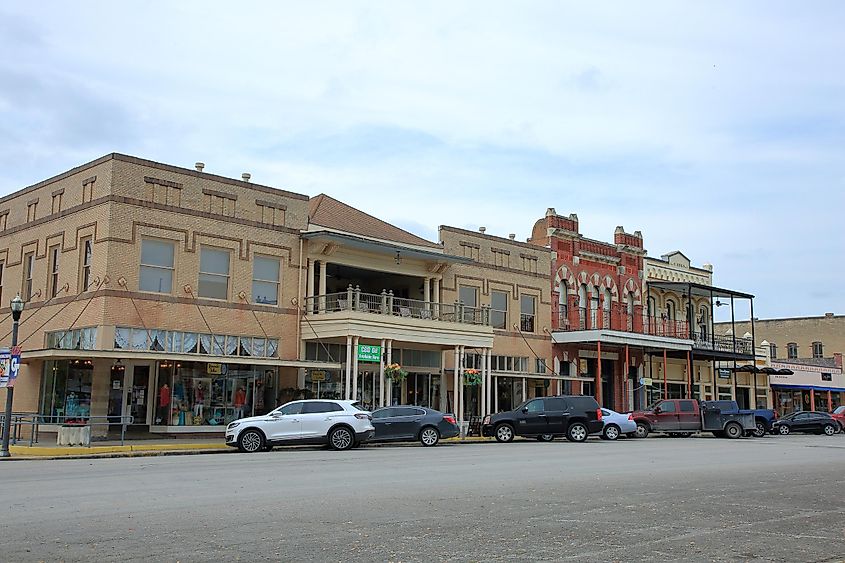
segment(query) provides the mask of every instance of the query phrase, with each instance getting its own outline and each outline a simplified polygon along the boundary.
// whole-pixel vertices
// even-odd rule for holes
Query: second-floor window
[[[229,264],[230,260],[230,253],[228,250],[206,247],[202,247],[200,255],[200,268],[198,288],[198,292],[199,296],[217,299],[228,299]]]
[[[157,239],[143,239],[142,243],[140,273],[139,278],[139,290],[161,293],[172,293],[174,266],[175,244],[171,242]]]
[[[536,300],[535,296],[529,295],[520,295],[520,325],[521,323],[520,329],[524,332],[534,332],[535,328],[535,313],[536,309],[535,304]]]
[[[253,264],[253,280],[252,295],[253,303],[269,305],[278,305],[280,269],[280,263],[279,259],[269,257],[255,256]]]
[[[822,342],[817,341],[812,343],[812,350],[813,358],[823,358],[823,346]]]
[[[59,287],[59,246],[54,246],[50,248],[49,255],[49,270],[48,289],[50,298],[56,297]]]
[[[798,348],[797,343],[791,342],[787,344],[787,359],[798,359]]]
[[[33,281],[34,261],[35,257],[34,253],[27,253],[24,258],[24,265],[22,291],[22,296],[24,301],[29,301],[32,297]]]
[[[777,351],[777,346],[774,342],[769,344],[770,350],[770,358],[775,359],[777,358],[777,354],[778,350]]]
[[[473,323],[477,313],[478,301],[478,288],[467,286],[460,286],[459,291],[459,301],[465,306],[464,313],[464,322]]]
[[[92,246],[92,238],[87,238],[82,241],[81,247],[80,268],[80,291],[88,291],[91,282]]]
[[[491,291],[491,324],[493,328],[504,330],[507,328],[508,294],[509,293],[498,291]]]

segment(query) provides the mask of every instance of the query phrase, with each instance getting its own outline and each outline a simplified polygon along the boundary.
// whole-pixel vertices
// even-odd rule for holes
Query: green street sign
[[[359,344],[358,346],[357,357],[359,361],[368,362],[373,362],[377,363],[381,361],[381,346],[375,345],[367,345]]]

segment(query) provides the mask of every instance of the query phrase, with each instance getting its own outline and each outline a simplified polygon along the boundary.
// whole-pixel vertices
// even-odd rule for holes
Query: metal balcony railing
[[[436,303],[419,300],[395,297],[392,292],[384,291],[379,294],[365,293],[356,288],[341,292],[313,296],[305,298],[305,311],[309,316],[344,311],[352,311],[364,313],[477,325],[490,326],[490,307],[471,307],[458,302],[454,303]]]
[[[520,331],[525,332],[534,332],[535,328],[535,314],[520,314]]]

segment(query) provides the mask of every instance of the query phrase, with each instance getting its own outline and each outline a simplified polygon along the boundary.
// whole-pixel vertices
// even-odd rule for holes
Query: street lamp
[[[2,445],[0,448],[0,457],[10,457],[9,447],[11,423],[12,408],[14,387],[9,385],[6,389],[6,396],[5,415],[3,420],[2,437]],[[10,305],[13,321],[11,348],[17,347],[19,321],[25,305],[19,294],[11,301]]]

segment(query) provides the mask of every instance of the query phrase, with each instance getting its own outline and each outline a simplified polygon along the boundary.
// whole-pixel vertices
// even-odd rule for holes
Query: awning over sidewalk
[[[568,331],[555,331],[551,333],[553,344],[587,344],[600,342],[604,344],[659,350],[691,351],[693,347],[693,340],[664,337],[639,333],[618,331],[602,329],[594,330]]]
[[[829,391],[834,392],[845,392],[845,388],[831,387],[827,387],[808,385],[794,385],[774,384],[770,384],[770,387],[774,389],[789,390],[791,389],[800,390]]]

